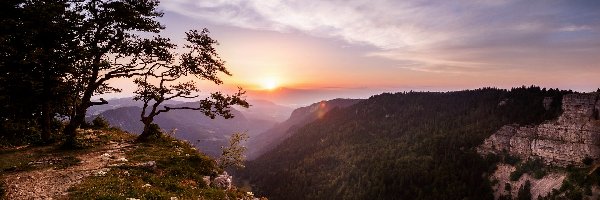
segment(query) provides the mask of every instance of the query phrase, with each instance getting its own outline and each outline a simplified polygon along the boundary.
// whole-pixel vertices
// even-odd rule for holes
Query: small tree
[[[190,99],[199,97],[196,93],[199,91],[194,80],[183,82],[179,81],[184,77],[192,77],[198,80],[208,80],[218,85],[223,83],[218,76],[219,72],[227,75],[231,75],[224,66],[224,62],[219,57],[213,45],[217,45],[217,41],[209,37],[207,28],[199,32],[195,30],[186,33],[188,43],[184,47],[188,52],[181,55],[178,62],[174,64],[173,60],[174,54],[163,54],[168,58],[162,58],[168,62],[157,65],[149,69],[142,78],[138,78],[134,81],[138,86],[134,100],[139,100],[143,102],[141,117],[144,127],[142,134],[138,137],[138,141],[143,141],[150,137],[159,133],[158,131],[153,131],[152,126],[154,118],[161,113],[173,110],[197,110],[214,119],[218,115],[227,119],[233,117],[230,111],[230,106],[237,105],[247,107],[250,105],[242,98],[245,92],[240,88],[236,94],[226,96],[219,92],[212,93],[209,97],[199,101],[197,106],[193,107],[182,106],[178,107],[174,107],[164,106],[160,108],[161,104],[168,100],[176,98],[186,98]],[[171,50],[175,48],[175,45],[171,45]]]
[[[222,151],[222,154],[218,161],[219,166],[224,169],[230,167],[234,166],[235,167],[244,168],[244,162],[245,158],[244,153],[246,151],[246,147],[241,144],[241,143],[249,138],[246,133],[235,133],[230,136],[229,142],[229,147],[221,147]]]
[[[531,191],[531,184],[529,180],[527,181],[526,181],[524,185],[519,189],[517,199],[520,200],[531,200],[532,198]]]

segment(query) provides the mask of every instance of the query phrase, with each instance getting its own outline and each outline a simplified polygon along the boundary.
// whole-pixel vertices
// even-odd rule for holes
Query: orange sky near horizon
[[[578,91],[595,91],[600,85],[600,22],[600,13],[596,12],[600,4],[593,1],[576,1],[559,0],[554,2],[513,0],[509,1],[459,1],[455,2],[419,1],[371,1],[353,0],[342,3],[331,1],[298,2],[285,0],[277,1],[217,1],[199,2],[191,0],[163,1],[160,7],[166,14],[160,20],[167,28],[162,34],[179,44],[183,43],[184,32],[191,29],[209,28],[210,36],[219,41],[218,51],[233,76],[221,76],[225,83],[221,86],[215,86],[206,81],[198,82],[204,93],[221,90],[232,92],[239,86],[249,91],[249,98],[291,99],[292,93],[312,96],[305,101],[323,100],[333,97],[358,97],[365,98],[383,91],[398,92],[411,90],[422,91],[448,91],[491,87],[506,88],[533,85],[549,88],[572,89]],[[134,89],[130,80],[116,80],[111,82],[125,91],[121,94],[103,95],[108,97],[131,96]]]

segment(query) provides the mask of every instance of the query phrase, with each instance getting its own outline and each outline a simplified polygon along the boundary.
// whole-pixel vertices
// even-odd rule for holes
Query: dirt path
[[[5,180],[7,187],[7,199],[66,199],[68,189],[73,186],[81,183],[84,178],[94,175],[101,175],[109,170],[108,166],[114,164],[127,161],[123,160],[125,152],[131,149],[132,145],[128,143],[121,143],[111,142],[100,150],[76,156],[81,161],[79,164],[62,169],[45,169],[15,173],[6,175]]]

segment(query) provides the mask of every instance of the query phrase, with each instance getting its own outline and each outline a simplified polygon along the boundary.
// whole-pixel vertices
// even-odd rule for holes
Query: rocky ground
[[[90,176],[100,176],[107,171],[109,166],[127,161],[124,157],[124,153],[132,148],[132,144],[125,142],[121,143],[115,142],[108,142],[110,143],[102,147],[97,151],[89,152],[75,156],[79,162],[71,166],[64,168],[56,167],[36,169],[35,170],[10,173],[4,176],[4,180],[6,184],[6,199],[65,199],[68,193],[68,189],[73,186],[82,182],[83,179]],[[61,158],[51,155],[38,161],[30,162],[30,165],[59,163]],[[34,151],[36,148],[32,148],[27,151]]]
[[[522,175],[517,181],[510,181],[510,174],[516,170],[516,167],[506,164],[499,164],[496,170],[490,178],[490,181],[495,182],[497,181],[497,184],[493,185],[495,199],[499,199],[500,196],[508,196],[517,197],[518,190],[526,183],[524,182],[530,181],[531,185],[531,193],[533,198],[542,197],[546,196],[551,193],[553,189],[559,189],[567,175],[566,173],[562,172],[552,172],[540,179],[534,179],[531,175],[527,174]],[[510,190],[506,190],[505,185],[509,184],[511,188]]]

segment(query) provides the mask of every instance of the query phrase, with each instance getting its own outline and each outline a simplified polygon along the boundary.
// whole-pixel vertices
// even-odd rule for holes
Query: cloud
[[[186,0],[163,1],[162,6],[165,10],[220,24],[258,30],[270,30],[284,32],[297,31],[317,37],[341,39],[351,44],[372,46],[379,50],[366,54],[415,64],[407,68],[430,72],[459,71],[463,72],[509,68],[513,69],[542,67],[551,68],[560,68],[559,64],[574,67],[583,66],[592,61],[596,62],[600,47],[599,43],[590,41],[600,41],[600,4],[590,0],[558,0],[554,1],[532,0],[468,0],[446,1],[422,0],[404,1],[386,0],[376,1],[354,0],[306,1],[284,0],[218,0],[208,1]],[[561,57],[561,62],[547,62]]]

